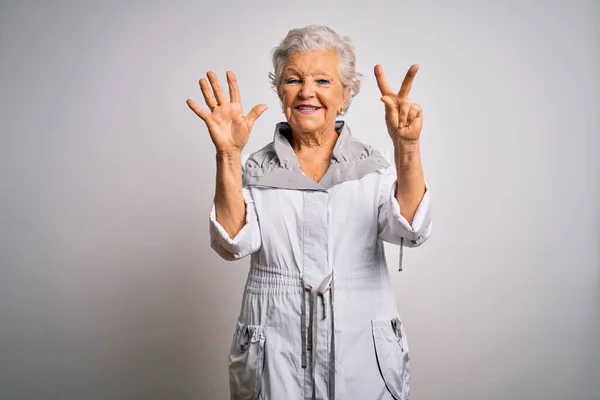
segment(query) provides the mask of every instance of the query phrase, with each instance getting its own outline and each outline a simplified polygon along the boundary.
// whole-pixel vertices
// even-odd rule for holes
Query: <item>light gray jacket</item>
[[[383,241],[410,247],[420,246],[431,234],[430,194],[428,187],[411,224],[401,215],[395,195],[396,171],[376,150],[352,138],[349,128],[344,122],[336,122],[336,128],[339,134],[328,170],[320,182],[315,182],[303,174],[287,138],[291,132],[288,123],[277,124],[273,142],[249,157],[243,172],[244,194],[246,205],[246,224],[233,239],[215,219],[214,204],[210,216],[211,245],[224,259],[231,260],[251,255],[250,269],[229,358],[231,399],[299,400],[303,399],[344,400],[409,399],[410,360],[405,332],[398,312],[385,257]]]

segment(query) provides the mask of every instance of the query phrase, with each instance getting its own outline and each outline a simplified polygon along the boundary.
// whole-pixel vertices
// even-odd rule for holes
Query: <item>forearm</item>
[[[401,215],[410,223],[412,223],[413,218],[425,192],[425,183],[420,152],[420,144],[418,140],[410,144],[399,144],[395,146],[395,160],[397,176],[397,185],[396,198],[400,206]]]
[[[215,198],[214,196],[216,220],[227,232],[231,238],[235,237],[245,224],[246,210],[242,187],[242,178],[241,155],[240,151],[232,151],[225,153],[217,153],[216,160],[217,165],[216,172],[216,181]]]

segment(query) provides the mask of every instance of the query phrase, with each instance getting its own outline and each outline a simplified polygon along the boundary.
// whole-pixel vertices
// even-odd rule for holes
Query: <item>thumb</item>
[[[255,122],[268,108],[267,106],[263,104],[258,104],[260,105],[257,105],[247,114],[246,119],[246,123],[250,129],[254,124]]]

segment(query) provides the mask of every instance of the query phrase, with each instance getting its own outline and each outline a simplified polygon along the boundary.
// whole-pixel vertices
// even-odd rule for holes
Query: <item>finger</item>
[[[246,118],[246,122],[249,128],[251,128],[254,124],[257,119],[266,111],[268,107],[263,104],[259,104],[261,105],[257,105],[247,114]]]
[[[206,74],[212,87],[214,95],[217,101],[217,104],[224,104],[227,102],[219,81],[218,78],[214,72],[210,71]]]
[[[423,117],[422,116],[422,108],[417,104],[413,103],[409,111],[408,116],[408,124],[410,125],[415,119]]]
[[[401,98],[407,98],[409,97],[409,93],[411,89],[413,81],[419,68],[419,66],[415,64],[409,68],[409,69],[402,83],[400,90],[398,94]]]
[[[195,101],[191,99],[187,99],[186,102],[189,108],[198,116],[204,121],[206,122],[207,116],[208,118],[208,113],[201,108]]]
[[[384,74],[383,69],[381,65],[377,64],[374,69],[375,76],[376,78],[377,84],[382,95],[385,96],[394,94],[387,81]]]
[[[384,103],[385,107],[385,115],[386,123],[390,126],[396,126],[398,123],[398,118],[399,118],[397,105],[392,97],[388,96],[383,96],[380,100]]]
[[[202,94],[204,98],[206,104],[208,108],[212,111],[213,108],[217,106],[217,102],[212,93],[209,86],[207,81],[203,78],[201,78],[199,82]]]
[[[229,70],[226,74],[228,84],[229,88],[230,100],[232,102],[241,102],[241,98],[238,85],[237,86],[237,81],[236,77],[234,73],[230,71]]]
[[[403,127],[407,125],[408,117],[409,112],[412,104],[408,101],[402,101],[400,105],[399,120],[399,124],[398,126],[402,128]]]

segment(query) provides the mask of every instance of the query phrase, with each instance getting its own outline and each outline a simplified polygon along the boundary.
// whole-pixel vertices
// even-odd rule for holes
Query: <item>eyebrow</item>
[[[283,74],[290,73],[295,73],[299,75],[303,75],[305,74],[301,74],[300,71],[299,71],[293,67],[286,67],[283,72]],[[314,72],[310,75],[324,75],[331,76],[331,73],[327,70],[318,70]]]

